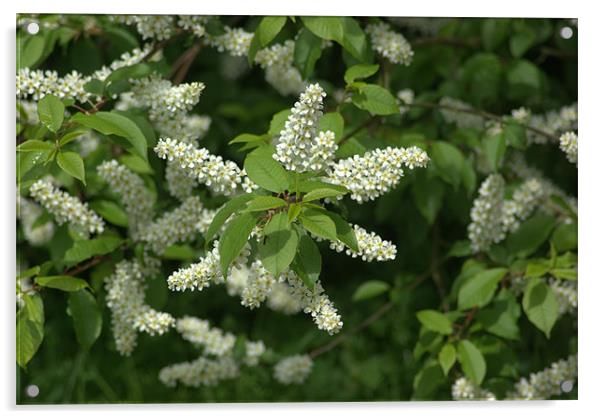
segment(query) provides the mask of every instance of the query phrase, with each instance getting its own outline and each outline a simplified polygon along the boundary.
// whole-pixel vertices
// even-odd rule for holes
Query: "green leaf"
[[[299,215],[299,219],[305,229],[316,236],[328,239],[337,242],[337,232],[335,223],[328,215],[316,209],[306,209]]]
[[[247,212],[265,211],[269,209],[283,207],[287,205],[287,202],[283,199],[272,196],[258,196],[250,201],[247,206],[245,210]]]
[[[105,83],[98,79],[92,79],[84,85],[84,89],[85,91],[90,93],[99,97],[102,97],[104,93]]]
[[[111,73],[105,80],[105,83],[107,86],[112,83],[117,81],[135,79],[145,77],[151,74],[153,70],[149,64],[145,63],[139,63],[128,66],[119,68]]]
[[[442,348],[439,353],[438,357],[439,363],[445,375],[447,375],[449,371],[456,361],[456,352],[455,348],[452,344],[446,343]]]
[[[38,285],[49,288],[57,289],[68,292],[71,292],[83,289],[90,286],[85,280],[71,276],[61,275],[56,276],[40,276],[35,279],[35,281]]]
[[[459,291],[458,296],[458,309],[463,310],[474,307],[482,307],[488,304],[491,300],[500,281],[507,274],[507,269],[501,268],[494,268],[479,272],[464,282]]]
[[[260,145],[269,141],[269,135],[257,135],[244,133],[237,136],[227,144],[248,143],[257,143]]]
[[[498,133],[498,134],[487,136],[483,138],[482,145],[485,156],[490,169],[493,172],[497,172],[501,165],[506,149],[506,144],[505,137],[503,133]]]
[[[45,39],[41,34],[39,35],[29,37],[22,42],[23,47],[17,50],[18,54],[17,59],[18,68],[27,68],[25,67],[33,68],[43,56],[45,47]]]
[[[17,314],[16,335],[16,361],[23,369],[33,357],[37,351],[43,340],[44,334],[44,314],[43,301],[38,293],[33,295],[22,295],[24,305]]]
[[[268,235],[273,233],[284,229],[288,229],[287,216],[284,212],[279,212],[274,214],[269,221],[265,226],[263,230],[264,235]]]
[[[19,152],[33,152],[40,151],[45,152],[53,150],[55,146],[50,142],[43,141],[37,140],[27,140],[19,145],[16,150]]]
[[[328,188],[318,188],[320,189],[315,189],[309,192],[303,196],[303,202],[308,202],[312,201],[326,198],[339,196],[344,194],[340,190]]]
[[[257,195],[251,194],[244,194],[233,198],[224,204],[224,205],[215,215],[205,234],[206,247],[210,244],[213,238],[229,217],[244,206],[249,201]]]
[[[414,375],[413,386],[414,391],[412,395],[412,400],[425,400],[432,401],[437,391],[445,381],[443,373],[441,368],[435,360],[429,359],[415,376]]]
[[[265,47],[275,38],[285,25],[286,21],[286,16],[267,16],[262,19],[255,32],[254,36],[257,36],[260,42],[261,47]]]
[[[452,185],[456,190],[463,178],[463,168],[465,164],[465,160],[461,151],[455,146],[449,143],[441,141],[437,141],[433,143],[431,151],[431,157],[437,173],[444,181]]]
[[[348,52],[355,58],[363,62],[370,62],[371,56],[365,34],[355,19],[348,17],[327,17],[305,16],[301,18],[306,28],[320,38],[337,42]]]
[[[344,129],[344,120],[341,114],[337,112],[330,112],[325,114],[320,118],[318,126],[318,131],[332,131],[335,135],[335,142],[342,140]]]
[[[296,220],[302,209],[302,205],[294,203],[289,206],[289,207],[287,215],[287,223],[290,224]]]
[[[67,265],[73,265],[98,255],[104,255],[113,252],[124,243],[123,239],[116,237],[107,236],[103,237],[100,237],[88,240],[79,240],[74,242],[72,247],[64,254],[64,260]]]
[[[84,163],[81,157],[77,153],[73,152],[59,152],[57,158],[57,162],[60,168],[68,174],[72,176],[86,184],[85,177],[85,172]]]
[[[416,313],[416,315],[421,324],[428,329],[442,334],[447,335],[451,334],[453,330],[452,326],[452,322],[446,316],[440,312],[433,310],[423,310]]]
[[[345,82],[349,85],[353,83],[354,81],[367,78],[377,73],[380,67],[377,63],[372,65],[368,64],[357,64],[347,69],[344,75]]]
[[[89,115],[78,113],[71,118],[71,120],[89,128],[93,129],[105,135],[116,135],[125,138],[131,145],[134,151],[145,160],[148,160],[147,151],[147,141],[144,135],[138,126],[130,119],[122,115],[112,112],[99,112]]]
[[[259,244],[259,254],[263,265],[272,275],[277,276],[285,270],[291,263],[295,256],[299,239],[296,231],[286,228],[286,219],[283,217],[285,228],[273,232],[266,236],[264,242]]]
[[[75,130],[67,133],[63,136],[61,138],[59,141],[59,146],[62,147],[67,144],[73,141],[79,137],[87,133],[89,131],[80,129],[81,130]]]
[[[305,234],[301,234],[300,236],[296,255],[292,266],[294,270],[310,290],[314,289],[315,284],[319,278],[321,270],[322,259],[318,247],[312,238]]]
[[[520,331],[517,322],[520,315],[520,307],[516,300],[515,296],[507,290],[503,294],[500,291],[500,296],[495,299],[491,305],[479,311],[475,316],[475,320],[481,324],[484,330],[488,332],[506,339],[511,339],[516,340],[520,339]]]
[[[123,227],[128,227],[128,219],[127,215],[123,209],[118,205],[112,201],[102,200],[93,201],[90,205],[90,208],[96,212],[104,219],[115,225]]]
[[[552,233],[551,241],[558,252],[563,252],[576,249],[578,244],[578,234],[577,223],[569,223],[571,224],[562,223],[555,228],[553,235]]]
[[[185,261],[195,259],[197,255],[194,249],[188,245],[172,245],[165,249],[161,257],[165,259]]]
[[[359,250],[356,236],[354,230],[348,222],[344,219],[340,215],[330,211],[325,211],[325,212],[335,224],[336,230],[337,238],[352,250],[358,252]]]
[[[512,100],[526,100],[536,94],[538,94],[544,83],[543,76],[537,66],[526,60],[518,60],[510,64],[506,73],[507,90],[506,95]]]
[[[384,281],[376,280],[371,280],[361,284],[354,293],[352,297],[352,301],[359,301],[372,298],[382,294],[386,292],[390,289],[390,285]]]
[[[21,272],[17,275],[17,279],[24,279],[37,275],[40,271],[40,266],[34,266],[22,272]]]
[[[340,42],[343,38],[343,23],[341,17],[332,17],[330,16],[326,17],[304,16],[300,18],[307,29],[308,29],[317,36],[323,39]]]
[[[431,226],[433,224],[443,204],[443,199],[445,192],[444,186],[439,179],[429,177],[425,174],[421,172],[416,177],[412,187],[412,190],[415,202],[418,209]]]
[[[555,268],[550,271],[550,272],[555,278],[569,280],[577,280],[577,270],[573,268]]]
[[[125,154],[119,157],[119,162],[126,166],[131,170],[136,173],[143,174],[154,174],[154,170],[151,167],[147,161],[137,155],[131,154]]]
[[[481,35],[484,48],[488,51],[492,51],[496,49],[508,38],[511,20],[506,18],[488,18],[484,20],[481,30]]]
[[[249,178],[258,185],[272,192],[284,192],[288,187],[288,177],[284,168],[272,158],[272,147],[263,147],[248,154],[244,162],[244,167]]]
[[[472,383],[477,386],[480,386],[486,374],[486,363],[482,354],[474,344],[467,340],[463,340],[459,342],[457,349],[457,356],[462,368],[463,372]]]
[[[284,128],[286,122],[291,113],[291,109],[284,109],[273,116],[271,120],[269,129],[268,134],[273,137],[275,136],[279,136],[280,133]]]
[[[536,261],[538,262],[530,262],[527,266],[525,274],[526,277],[531,278],[536,277],[540,277],[546,274],[550,270],[550,265],[549,261],[542,262]]]
[[[506,144],[514,148],[520,150],[525,150],[527,143],[526,129],[522,125],[515,123],[506,123],[503,128],[503,135],[505,139]]]
[[[68,304],[69,310],[71,315],[76,336],[78,342],[85,350],[89,350],[100,335],[102,327],[102,314],[95,299],[90,292],[83,290],[70,293]]]
[[[400,111],[395,98],[386,88],[373,84],[365,84],[357,89],[357,91],[352,98],[353,103],[359,108],[367,111],[375,115],[387,115],[396,114]]]
[[[522,31],[518,33],[513,35],[510,40],[510,50],[512,54],[515,58],[519,58],[525,54],[535,43],[536,39],[535,32],[526,27]]]
[[[555,218],[547,215],[536,215],[521,224],[518,230],[508,236],[506,240],[506,245],[509,253],[518,257],[526,257],[534,252],[547,240],[555,225]]]
[[[342,186],[320,181],[314,180],[307,180],[303,181],[300,181],[298,185],[300,192],[310,192],[317,189],[333,189],[338,191],[342,194],[348,193],[348,190]]]
[[[531,279],[526,286],[523,297],[522,304],[524,310],[529,320],[549,338],[552,329],[558,317],[558,302],[553,292],[546,283],[539,279]]]
[[[229,266],[239,255],[248,240],[250,234],[257,222],[256,217],[249,213],[244,213],[237,216],[229,223],[220,239],[218,247],[220,258],[220,264],[223,276],[226,278]]]
[[[313,72],[317,61],[320,57],[322,53],[322,40],[303,27],[299,32],[295,42],[294,57],[294,64],[300,72],[302,77],[304,80],[309,78]]]
[[[38,102],[37,109],[40,122],[49,130],[54,133],[57,132],[63,123],[65,107],[61,100],[55,96],[50,94],[47,94]]]

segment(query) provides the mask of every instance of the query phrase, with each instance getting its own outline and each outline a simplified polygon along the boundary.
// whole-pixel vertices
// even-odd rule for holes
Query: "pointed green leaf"
[[[38,285],[49,288],[57,289],[68,292],[71,292],[83,289],[90,286],[85,280],[71,276],[61,275],[56,276],[40,276],[35,279],[35,281]]]
[[[66,152],[59,152],[57,158],[57,162],[60,168],[68,174],[72,176],[86,184],[85,179],[85,170],[84,163],[81,157],[77,153],[68,151]]]
[[[453,330],[451,320],[442,313],[434,310],[423,310],[416,313],[416,315],[421,324],[428,329],[442,334],[447,335],[451,334]]]
[[[128,219],[127,215],[123,209],[118,205],[112,201],[102,200],[98,200],[90,203],[90,208],[99,214],[102,218],[115,225],[123,227],[128,227]]]
[[[335,224],[330,217],[319,210],[315,209],[307,209],[300,214],[299,218],[304,228],[311,233],[319,237],[328,239],[337,242],[337,232]]]
[[[459,291],[458,296],[458,309],[463,310],[473,307],[482,307],[488,304],[492,298],[499,282],[507,274],[507,269],[501,268],[495,268],[479,272],[464,282]]]
[[[53,95],[47,94],[38,103],[37,109],[40,122],[53,133],[57,132],[63,123],[65,107],[60,99]]]
[[[294,270],[310,290],[313,290],[315,285],[319,278],[321,270],[322,260],[320,252],[314,240],[306,234],[301,234],[297,249],[297,253],[292,266]]]
[[[380,66],[377,64],[369,65],[371,64],[359,64],[351,67],[346,70],[344,77],[345,82],[349,85],[350,84],[357,80],[367,78],[377,73]]]
[[[294,63],[296,67],[300,72],[303,79],[307,79],[312,75],[317,61],[320,57],[322,53],[322,40],[305,28],[302,28],[299,32],[295,42],[294,57]]]
[[[237,216],[231,221],[230,221],[220,239],[218,247],[220,258],[220,264],[223,276],[226,277],[230,264],[239,256],[251,233],[257,222],[256,217],[250,213],[244,213]]]
[[[472,383],[477,386],[480,386],[486,374],[486,362],[481,352],[474,344],[467,340],[463,340],[459,342],[457,349],[457,356],[462,368],[463,372]]]
[[[99,237],[88,240],[79,240],[74,242],[72,247],[68,249],[64,256],[64,260],[67,265],[73,265],[88,259],[94,256],[107,254],[113,252],[124,243],[123,239],[116,237],[107,236],[103,237]]]
[[[23,295],[23,306],[17,314],[16,335],[16,354],[17,362],[23,369],[33,357],[37,351],[43,340],[44,334],[44,312],[43,301],[39,294],[32,295]]]
[[[272,196],[258,196],[250,201],[244,211],[249,212],[265,211],[265,210],[287,206],[287,202],[283,199]]]
[[[540,279],[536,278],[530,280],[525,289],[522,302],[523,308],[529,320],[549,338],[552,329],[558,317],[558,302],[556,297],[548,285]]]
[[[361,284],[354,293],[352,297],[352,301],[359,301],[372,298],[382,294],[386,292],[390,289],[390,285],[384,281],[376,280],[371,280]]]
[[[284,168],[272,158],[272,147],[262,147],[250,153],[246,158],[244,163],[244,167],[249,178],[258,185],[272,192],[284,192],[288,187],[288,177]]]
[[[439,353],[438,358],[440,364],[443,371],[446,376],[451,368],[454,364],[456,360],[456,351],[453,345],[448,343],[443,346]]]
[[[277,276],[285,270],[290,265],[294,258],[296,253],[298,241],[298,236],[296,230],[286,229],[281,229],[266,236],[265,240],[259,244],[259,252],[261,261],[263,265],[272,275]]]
[[[233,198],[224,204],[224,205],[215,215],[205,234],[206,247],[210,244],[215,235],[231,215],[240,209],[249,201],[257,195],[251,194],[244,194]]]
[[[95,298],[86,290],[80,290],[75,292],[70,293],[68,305],[78,343],[86,350],[89,350],[100,335],[102,327],[102,315]]]

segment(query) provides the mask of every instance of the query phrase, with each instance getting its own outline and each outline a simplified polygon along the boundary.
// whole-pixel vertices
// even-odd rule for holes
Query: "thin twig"
[[[412,107],[420,107],[432,109],[446,109],[454,112],[465,113],[479,116],[486,119],[494,120],[502,124],[507,124],[507,121],[502,117],[486,111],[468,108],[457,107],[450,105],[428,102],[414,102],[414,103],[406,105]],[[558,141],[558,138],[552,134],[534,127],[525,124],[517,123],[526,129],[543,136],[553,141]]]
[[[343,137],[339,143],[339,146],[355,135],[359,132],[371,125],[374,122],[380,118],[377,116],[372,116],[372,117],[366,120],[361,124],[353,130],[344,136]]]
[[[201,43],[196,43],[183,53],[174,63],[170,72],[169,78],[173,78],[172,81],[174,85],[180,84],[185,78],[192,64],[199,53],[201,49]]]
[[[78,274],[100,263],[103,258],[104,257],[99,255],[91,259],[87,262],[81,265],[77,266],[70,270],[66,270],[63,274],[69,276],[73,276]]]

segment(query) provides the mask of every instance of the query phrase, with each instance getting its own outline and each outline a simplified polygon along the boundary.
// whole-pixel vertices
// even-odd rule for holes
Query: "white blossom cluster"
[[[220,381],[235,378],[239,375],[239,369],[238,365],[232,357],[224,357],[216,359],[210,359],[202,356],[191,362],[186,362],[175,364],[162,368],[159,373],[159,380],[168,387],[175,387],[179,381],[183,385],[194,387],[205,386],[216,386]]]
[[[149,272],[139,262],[123,260],[116,265],[114,273],[105,279],[105,286],[107,293],[107,305],[111,311],[111,319],[116,346],[119,353],[125,356],[129,356],[135,347],[137,339],[137,331],[146,332],[152,335],[158,334],[162,335],[175,325],[175,319],[167,313],[158,312],[144,303],[145,293],[145,275]]]
[[[251,265],[246,283],[241,292],[241,303],[242,305],[251,309],[257,308],[264,302],[271,291],[273,286],[277,280],[274,276],[265,269],[260,260],[256,260]]]
[[[351,193],[350,197],[360,203],[372,200],[384,194],[397,185],[404,173],[402,166],[412,169],[416,167],[425,167],[429,160],[428,154],[418,147],[413,146],[408,148],[396,148],[388,147],[384,149],[378,149],[366,152],[363,156],[356,155],[352,157],[338,161],[329,167],[327,181],[347,188]]]
[[[479,189],[479,195],[473,203],[470,215],[472,220],[468,228],[468,238],[470,239],[473,252],[477,252],[487,250],[492,243],[497,243],[503,239],[505,235],[502,222],[503,210],[504,189],[505,183],[503,178],[497,174],[492,174],[484,180]]]
[[[32,101],[20,100],[17,102],[18,106],[17,119],[20,123],[30,125],[35,125],[39,123],[39,119],[37,111],[37,103]]]
[[[245,31],[241,28],[233,28],[225,26],[225,34],[217,36],[209,36],[208,33],[206,37],[211,46],[216,48],[219,52],[223,52],[227,51],[231,56],[247,56],[249,51],[252,39],[254,34]]]
[[[191,196],[184,201],[179,207],[169,212],[164,213],[161,217],[145,228],[141,233],[140,239],[148,243],[150,247],[156,254],[161,254],[168,247],[175,243],[188,241],[193,239],[198,232],[197,228],[197,224],[200,218],[204,216],[203,209],[203,205],[197,196]]]
[[[236,337],[230,333],[224,333],[220,328],[211,328],[208,321],[190,316],[186,316],[177,320],[176,327],[177,331],[181,334],[183,338],[195,344],[203,346],[205,355],[213,355],[217,357],[221,357],[231,352],[236,341]]]
[[[577,129],[578,116],[577,107],[577,103],[571,105],[565,106],[557,110],[553,110],[541,115],[533,115],[528,118],[528,125],[538,129],[551,135],[558,135],[563,132]],[[527,138],[529,143],[544,144],[549,142],[548,137],[530,130],[527,133]]]
[[[258,51],[255,57],[255,62],[259,64],[265,71],[265,75],[266,81],[276,89],[283,96],[294,94],[298,94],[304,90],[306,85],[298,69],[293,64],[295,44],[294,40],[287,40],[282,44],[276,44]]]
[[[265,345],[262,341],[252,342],[247,340],[246,345],[245,356],[243,362],[248,366],[257,366],[261,357],[264,353],[266,349]]]
[[[403,115],[407,113],[410,109],[410,105],[414,104],[415,94],[412,89],[404,89],[397,92],[397,96],[399,103],[400,114]]]
[[[412,61],[414,53],[409,43],[403,35],[392,30],[388,24],[381,22],[380,23],[367,25],[365,29],[366,33],[370,36],[372,47],[375,51],[393,63],[408,66]]]
[[[199,38],[203,37],[206,33],[205,25],[206,25],[210,17],[206,16],[184,15],[178,15],[177,21],[177,25],[183,29],[192,32],[195,36]]]
[[[313,367],[313,360],[307,355],[296,355],[287,357],[279,361],[274,368],[274,378],[279,382],[286,385],[293,384],[302,384],[307,378],[311,372]]]
[[[512,199],[504,201],[502,208],[502,224],[505,232],[513,232],[517,230],[520,225],[520,222],[525,220],[532,212],[541,201],[544,196],[544,190],[543,186],[539,180],[535,178],[531,178],[526,180],[523,184],[514,191]]]
[[[449,123],[455,123],[460,128],[475,128],[479,129],[483,128],[484,120],[481,116],[462,111],[462,110],[469,111],[473,109],[470,105],[458,99],[447,97],[442,97],[439,102],[441,115],[442,115],[444,120]]]
[[[183,83],[175,86],[168,80],[162,78],[156,74],[150,75],[152,76],[137,80],[133,80],[132,93],[136,101],[149,108],[149,118],[154,122],[158,120],[168,119],[178,112],[185,112],[189,111],[198,103],[200,95],[206,86],[202,82]]]
[[[87,131],[76,138],[74,142],[77,146],[80,156],[84,158],[88,156],[95,151],[96,151],[101,143],[100,137],[93,131]]]
[[[160,158],[175,162],[178,165],[186,172],[188,176],[205,185],[215,194],[233,195],[242,181],[242,175],[241,170],[236,163],[224,159],[220,156],[213,155],[205,148],[198,149],[189,144],[168,138],[164,139],[160,139],[154,150]]]
[[[152,220],[154,198],[144,184],[142,178],[115,160],[111,160],[103,163],[97,167],[97,172],[101,178],[105,180],[113,191],[119,195],[120,199],[124,206],[128,217],[130,229],[133,238],[137,238],[140,232],[149,225]]]
[[[111,63],[109,67],[104,67],[97,71],[91,76],[85,76],[75,71],[70,72],[61,78],[56,71],[46,70],[34,70],[27,68],[23,68],[18,71],[16,78],[16,94],[21,100],[30,97],[37,102],[46,95],[51,94],[60,98],[73,98],[82,103],[88,101],[93,96],[84,89],[85,84],[94,78],[104,81],[112,71],[140,62],[151,50],[151,46],[147,45],[142,49],[134,49],[133,51],[124,53],[119,59]]]
[[[54,223],[52,221],[48,221],[40,225],[34,227],[34,225],[38,219],[43,213],[42,209],[38,205],[24,197],[17,195],[17,216],[21,221],[22,228],[25,239],[33,246],[39,246],[47,243],[53,236],[55,229]]]
[[[511,111],[511,117],[521,124],[528,124],[529,120],[531,119],[531,115],[532,115],[530,110],[524,107],[520,107]]]
[[[319,119],[322,115],[323,99],[326,95],[322,87],[316,83],[308,86],[294,105],[276,144],[276,152],[272,157],[283,164],[288,171],[305,172],[311,170],[323,170],[332,162],[337,146],[334,140],[334,134],[329,131],[317,133]]]
[[[489,391],[476,386],[469,380],[465,377],[460,377],[453,383],[452,388],[452,396],[453,400],[460,401],[474,400],[485,401],[492,401],[496,400],[495,395]]]
[[[167,15],[117,15],[111,17],[115,21],[127,25],[134,25],[137,31],[142,37],[144,39],[153,39],[159,41],[170,38],[174,33],[174,17]]]
[[[94,72],[88,80],[95,79],[103,81],[110,75],[112,71],[139,63],[146,58],[154,60],[160,59],[161,55],[161,52],[157,52],[150,56],[149,55],[153,49],[152,43],[147,43],[141,48],[136,48],[131,51],[123,53],[120,58],[114,61],[108,66],[104,66],[100,69]]]
[[[299,301],[299,305],[303,307],[303,311],[311,315],[314,322],[320,330],[324,330],[331,335],[338,333],[341,329],[343,325],[341,318],[333,304],[325,293],[320,281],[316,282],[313,290],[310,290],[294,272],[288,271],[283,276],[288,283],[291,294],[295,299]]]
[[[571,384],[569,388],[572,388],[572,384],[577,378],[577,355],[570,355],[567,359],[563,359],[553,363],[551,366],[539,372],[530,374],[528,379],[523,377],[515,386],[514,390],[505,398],[515,400],[541,400],[549,399],[553,396],[561,395],[563,391],[563,383],[567,382]]]
[[[330,243],[330,248],[340,253],[340,252],[344,251],[353,258],[360,257],[366,262],[370,262],[374,260],[381,261],[394,260],[396,256],[397,250],[396,246],[391,242],[383,239],[374,232],[369,232],[363,228],[357,225],[353,226],[358,246],[358,252],[346,247],[344,243],[340,241]]]
[[[301,301],[297,299],[292,295],[291,288],[286,282],[276,282],[273,286],[267,298],[267,306],[272,310],[288,315],[299,313],[303,308]]]
[[[550,278],[548,280],[549,285],[557,300],[558,304],[558,313],[561,315],[568,313],[572,314],[576,312],[578,305],[577,281],[566,281]]]
[[[566,155],[568,160],[572,163],[577,164],[578,156],[578,136],[574,132],[570,131],[562,134],[559,139],[559,144],[560,148]]]
[[[196,290],[200,291],[209,286],[213,282],[217,284],[223,283],[224,281],[220,265],[220,259],[218,247],[218,242],[216,241],[212,250],[209,252],[196,263],[185,268],[181,268],[169,276],[167,280],[169,290],[176,291]],[[246,264],[250,251],[250,247],[247,243],[237,258],[232,263],[230,269],[232,270],[237,269]]]
[[[104,220],[93,211],[88,208],[88,204],[80,202],[78,199],[59,189],[54,187],[50,181],[41,178],[30,187],[30,195],[37,201],[49,212],[53,215],[59,225],[63,224],[67,222],[83,232],[92,234],[97,233],[102,233],[104,230]]]

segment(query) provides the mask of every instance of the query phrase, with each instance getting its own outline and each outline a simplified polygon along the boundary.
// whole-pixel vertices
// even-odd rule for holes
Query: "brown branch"
[[[355,135],[359,132],[366,128],[379,119],[379,117],[377,116],[371,116],[373,117],[369,118],[357,127],[347,134],[343,136],[343,137],[339,143],[338,142],[339,146]]]
[[[87,262],[81,265],[79,265],[75,267],[70,270],[65,270],[62,275],[72,276],[76,275],[96,265],[101,262],[104,257],[99,255],[91,259]]]
[[[415,107],[420,107],[432,109],[446,109],[455,112],[471,114],[487,119],[494,120],[502,124],[507,124],[507,121],[502,116],[496,115],[486,111],[469,108],[458,107],[450,105],[428,102],[416,102],[411,104],[407,104],[406,106]],[[525,124],[517,123],[526,129],[543,136],[553,141],[558,141],[558,138],[552,134],[534,127]]]
[[[375,322],[392,308],[394,304],[393,302],[389,301],[378,309],[369,317],[357,326],[348,332],[339,336],[325,345],[317,348],[310,352],[309,355],[312,359],[322,354],[331,350],[339,345],[350,336],[366,328]]]
[[[196,43],[183,53],[174,63],[170,72],[169,77],[175,85],[180,84],[185,78],[192,64],[199,53],[202,47],[201,43]]]

